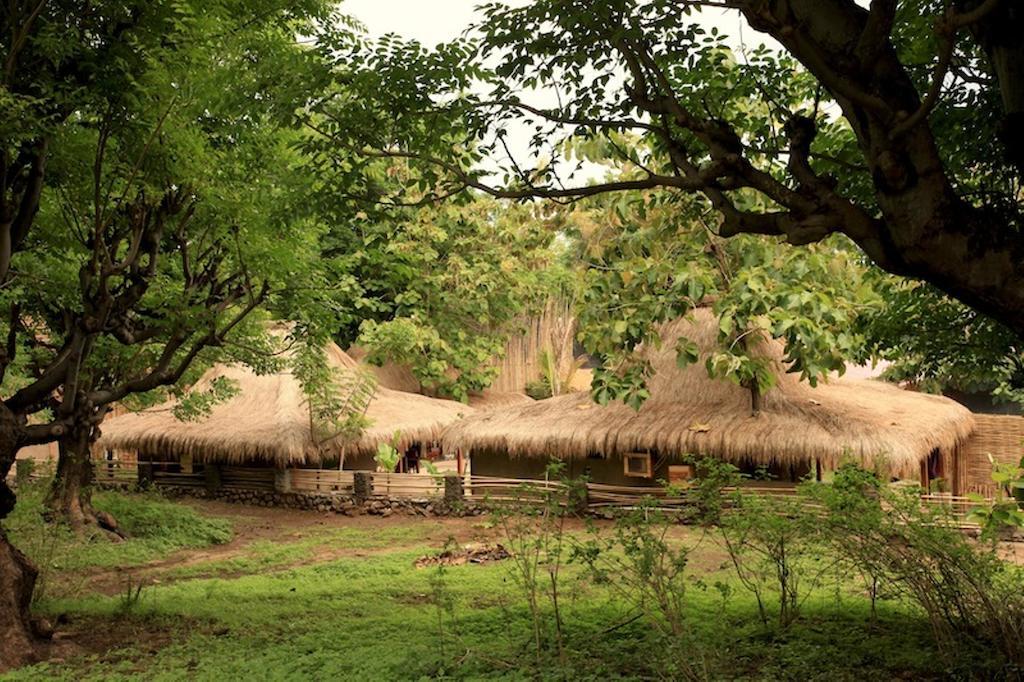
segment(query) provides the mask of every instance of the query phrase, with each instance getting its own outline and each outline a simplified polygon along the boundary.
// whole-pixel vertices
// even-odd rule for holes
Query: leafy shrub
[[[550,639],[549,620],[553,621],[554,635],[560,662],[565,662],[565,633],[560,601],[562,593],[561,578],[567,551],[565,530],[566,510],[562,505],[563,500],[557,489],[536,487],[532,483],[521,486],[514,504],[497,508],[492,512],[496,522],[501,528],[512,559],[508,564],[511,580],[520,590],[528,606],[532,622],[533,642],[538,663],[542,660],[546,641]],[[564,481],[565,462],[553,461],[547,468],[548,478]]]
[[[719,532],[740,583],[755,596],[762,622],[769,623],[767,601],[773,594],[778,606],[778,625],[783,628],[789,627],[798,617],[802,604],[835,564],[823,558],[819,539],[817,518],[805,508],[802,500],[789,496],[760,496],[737,492],[731,496],[733,507],[720,519]]]
[[[704,679],[707,675],[707,649],[695,637],[687,616],[688,565],[691,548],[683,543],[670,543],[667,538],[669,529],[675,524],[675,519],[658,508],[655,499],[643,500],[635,509],[625,511],[617,517],[612,536],[604,536],[591,527],[591,536],[585,541],[573,543],[572,559],[584,565],[595,582],[606,586],[634,612],[645,618],[659,633],[659,646],[652,647],[650,663],[664,679]]]
[[[1024,492],[1024,458],[1015,466],[997,462],[989,453],[988,458],[991,465],[991,480],[997,484],[995,497],[989,500],[975,493],[967,495],[977,504],[967,515],[968,520],[978,523],[982,530],[982,538],[990,540],[997,539],[1002,533],[1024,527],[1024,512],[1020,508],[1018,497]],[[1007,495],[1007,489],[1011,494]]]
[[[542,378],[535,381],[529,382],[525,385],[525,391],[527,395],[535,400],[542,400],[552,397],[552,391],[550,386],[546,379]]]
[[[689,505],[688,514],[692,520],[703,525],[713,525],[719,523],[724,509],[730,501],[730,491],[735,489],[741,484],[743,477],[738,468],[730,463],[712,458],[690,460],[695,469],[696,476],[685,488]]]
[[[379,443],[374,455],[374,460],[379,470],[390,473],[394,472],[401,458],[399,447],[401,440],[401,432],[396,430],[392,437],[391,443]]]
[[[900,490],[883,484],[876,475],[853,466],[843,466],[837,472],[831,485],[811,484],[802,489],[805,497],[823,507],[818,528],[835,553],[877,581],[882,581],[917,605],[926,614],[940,651],[946,652],[952,662],[965,659],[970,650],[990,650],[997,654],[992,674],[1006,675],[1024,671],[1024,595],[1020,591],[1022,569],[999,559],[995,543],[977,543],[961,532],[949,508],[922,504],[916,491]]]

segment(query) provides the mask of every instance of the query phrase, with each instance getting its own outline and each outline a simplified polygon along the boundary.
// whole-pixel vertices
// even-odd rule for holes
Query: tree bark
[[[37,570],[28,558],[10,544],[2,525],[0,525],[0,671],[34,661],[36,639],[33,633],[29,609],[37,575]],[[16,496],[6,483],[7,476],[14,462],[18,446],[19,425],[15,417],[0,401],[0,524],[15,507]]]
[[[926,280],[951,296],[1000,321],[1024,337],[1024,242],[1014,230],[1007,227],[1008,217],[983,207],[972,206],[960,198],[948,177],[926,117],[896,137],[892,129],[922,106],[922,101],[887,34],[881,37],[869,63],[863,65],[856,57],[868,20],[868,12],[847,0],[792,0],[784,3],[743,3],[741,11],[753,28],[773,36],[829,89],[851,126],[872,176],[881,219],[865,230],[844,225],[842,231],[861,246],[877,265],[894,274]],[[1011,77],[999,85],[1007,92]]]
[[[4,531],[0,527],[0,671],[33,662],[36,658],[36,638],[33,633],[29,609],[37,575],[37,570],[30,560],[9,542]]]
[[[91,447],[93,440],[93,429],[89,427],[74,427],[58,441],[59,451],[57,470],[46,501],[51,521],[63,521],[69,524],[76,532],[81,530],[87,525],[97,524],[96,517],[92,505],[91,494],[94,473],[91,460]]]

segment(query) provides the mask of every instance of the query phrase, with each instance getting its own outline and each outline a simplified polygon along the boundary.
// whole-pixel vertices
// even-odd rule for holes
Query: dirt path
[[[255,507],[214,501],[190,500],[185,503],[205,515],[225,518],[231,521],[234,531],[232,540],[226,544],[178,551],[165,558],[129,569],[99,569],[85,576],[82,591],[110,596],[125,591],[128,579],[150,585],[207,577],[233,578],[250,572],[217,570],[223,563],[252,556],[255,543],[270,542],[285,546],[296,543],[308,543],[308,550],[303,557],[292,561],[275,563],[269,570],[280,571],[350,557],[365,557],[410,547],[428,545],[440,549],[450,537],[460,544],[491,541],[500,533],[490,528],[480,517],[446,518],[395,515],[385,518],[370,515],[350,516],[287,509]],[[403,527],[415,527],[415,531],[384,546],[360,547],[337,541],[331,534],[334,530],[352,530],[374,536]],[[196,569],[185,575],[172,575],[186,568]],[[203,565],[210,565],[212,571],[202,572]]]
[[[501,529],[491,527],[487,516],[458,518],[393,515],[387,518],[369,515],[349,516],[288,509],[259,507],[204,500],[183,501],[204,515],[225,518],[231,521],[234,531],[233,539],[226,544],[178,551],[165,558],[132,568],[100,569],[85,575],[80,589],[85,593],[96,593],[110,596],[123,593],[129,584],[168,584],[179,581],[215,577],[229,579],[252,573],[252,567],[230,568],[232,560],[243,562],[267,551],[267,542],[284,549],[301,545],[294,557],[268,559],[259,572],[280,571],[347,558],[362,558],[426,545],[439,551],[451,538],[458,544],[501,542]],[[706,543],[696,558],[709,569],[725,560],[725,555],[715,551]],[[695,539],[696,531],[681,527],[672,529],[672,534]],[[567,532],[582,532],[585,524],[577,520],[569,520],[566,527]],[[355,540],[340,538],[338,531],[353,530],[359,535]],[[371,542],[362,544],[358,538],[364,536]]]

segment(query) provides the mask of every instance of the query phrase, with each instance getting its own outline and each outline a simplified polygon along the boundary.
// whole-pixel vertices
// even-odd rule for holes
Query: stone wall
[[[169,497],[191,497],[266,507],[279,507],[348,515],[352,516],[366,514],[386,517],[395,514],[430,516],[475,516],[485,513],[485,509],[480,505],[465,501],[446,502],[444,498],[391,498],[374,494],[360,502],[353,495],[326,494],[309,492],[279,492],[267,490],[247,490],[222,488],[214,491],[193,487],[160,485],[158,491]]]

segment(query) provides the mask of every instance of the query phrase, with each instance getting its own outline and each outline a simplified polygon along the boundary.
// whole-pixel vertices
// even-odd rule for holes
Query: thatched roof
[[[487,411],[497,409],[502,409],[531,404],[537,402],[523,393],[495,391],[490,389],[486,389],[479,393],[471,393],[469,397],[468,404],[478,411]]]
[[[348,356],[357,361],[375,376],[379,386],[411,393],[422,393],[422,387],[409,367],[388,361],[382,365],[371,364],[367,359],[368,351],[360,346],[351,346],[346,352]],[[533,399],[523,393],[508,391],[501,391],[488,388],[480,392],[469,394],[468,405],[477,410],[487,410],[531,403]]]
[[[391,442],[398,431],[400,449],[413,442],[438,439],[444,427],[474,410],[461,403],[397,391],[379,385],[366,413],[371,422],[357,441],[344,443],[338,438],[319,449],[311,437],[308,410],[299,382],[288,371],[260,376],[246,367],[217,365],[206,372],[197,384],[200,388],[218,377],[227,377],[238,384],[238,395],[214,407],[209,417],[193,422],[178,421],[172,414],[173,402],[105,422],[98,447],[136,451],[145,456],[192,456],[195,461],[217,461],[231,463],[262,461],[280,466],[318,462],[324,456],[338,453],[344,447],[346,453],[374,451],[380,442]],[[361,365],[332,343],[326,350],[329,363],[343,371],[360,371]]]
[[[419,381],[408,367],[392,362],[388,362],[382,365],[378,365],[371,363],[367,360],[368,352],[365,348],[354,344],[345,351],[347,355],[371,372],[377,379],[378,385],[389,389],[411,393],[419,393],[422,389]]]
[[[905,391],[881,382],[834,379],[815,388],[782,371],[782,348],[777,342],[762,342],[760,351],[771,359],[779,376],[778,384],[763,395],[760,415],[752,416],[750,391],[732,383],[708,378],[703,360],[717,346],[717,324],[710,310],[698,309],[688,318],[663,325],[661,348],[644,350],[655,371],[648,384],[651,395],[638,412],[618,402],[603,407],[593,403],[588,393],[574,393],[515,408],[474,415],[452,425],[445,433],[445,447],[461,447],[465,451],[500,451],[515,456],[583,457],[593,454],[608,456],[646,450],[665,455],[693,454],[719,457],[727,460],[786,463],[818,459],[831,466],[851,455],[864,461],[884,459],[896,474],[914,475],[921,461],[935,449],[950,451],[967,437],[974,424],[970,411],[953,401],[942,397]],[[676,367],[675,342],[682,334],[698,343],[702,360],[683,369]]]

